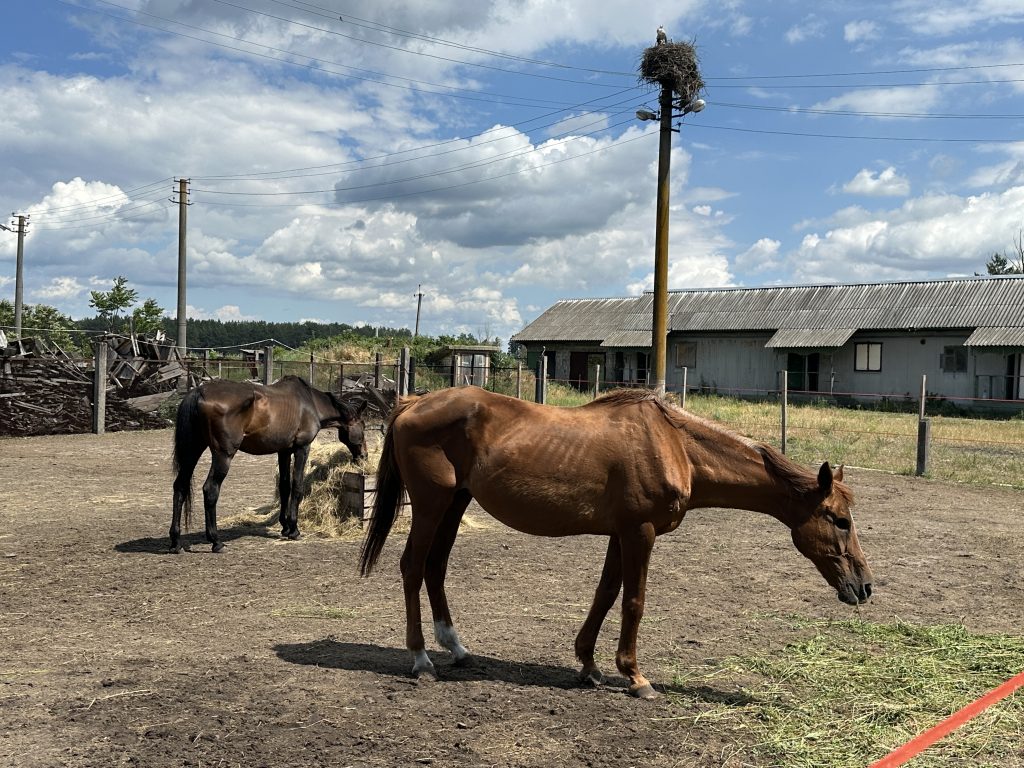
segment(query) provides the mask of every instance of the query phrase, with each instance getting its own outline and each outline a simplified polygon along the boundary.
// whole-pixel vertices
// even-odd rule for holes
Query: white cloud
[[[907,178],[899,175],[894,167],[890,166],[878,173],[865,169],[858,172],[854,178],[843,186],[843,191],[849,194],[861,195],[878,197],[883,196],[905,196],[910,194],[910,183]]]
[[[64,301],[76,299],[89,289],[80,283],[77,277],[69,276],[53,277],[48,284],[37,289],[32,292],[33,297],[43,302]]]
[[[799,22],[788,29],[785,34],[786,41],[791,44],[798,44],[811,39],[823,37],[825,32],[825,22],[814,14],[810,14]]]
[[[851,43],[858,43],[877,39],[880,35],[880,28],[877,22],[869,20],[859,20],[846,23],[844,27],[844,41]]]
[[[186,315],[191,319],[213,319],[225,322],[236,321],[252,321],[263,319],[257,316],[243,313],[237,305],[224,305],[217,309],[210,311],[188,304],[186,310]]]
[[[741,272],[751,272],[756,273],[776,269],[779,265],[779,254],[782,242],[769,238],[761,238],[745,251],[735,257],[735,268]]]
[[[1024,22],[1024,8],[1018,0],[978,0],[966,3],[959,0],[899,0],[888,9],[893,19],[906,25],[916,35],[948,35],[977,28],[984,29],[1003,27]]]
[[[982,268],[991,252],[1004,250],[1024,219],[1024,186],[1017,186],[1000,193],[986,193],[978,196],[934,195],[907,200],[900,208],[873,213],[861,210],[859,216],[822,234],[808,233],[798,249],[787,257],[794,275],[802,282],[874,281],[916,279],[926,274],[941,276],[972,273]]]

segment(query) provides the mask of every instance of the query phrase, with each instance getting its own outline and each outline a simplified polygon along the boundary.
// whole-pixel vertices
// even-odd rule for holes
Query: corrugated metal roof
[[[841,347],[856,331],[855,327],[845,329],[779,329],[764,346],[768,348],[822,348]]]
[[[992,346],[1019,347],[1024,346],[1024,327],[983,327],[976,329],[966,341],[964,346]]]
[[[1024,324],[1024,278],[991,277],[917,282],[674,291],[669,294],[669,331],[678,333],[709,331],[749,330],[774,331],[784,329],[811,331],[936,329],[941,328],[971,329],[985,327],[1021,328]],[[512,341],[606,341],[625,331],[638,332],[621,337],[636,341],[645,331],[645,342],[636,344],[649,347],[653,296],[649,293],[632,298],[559,301],[514,337]]]

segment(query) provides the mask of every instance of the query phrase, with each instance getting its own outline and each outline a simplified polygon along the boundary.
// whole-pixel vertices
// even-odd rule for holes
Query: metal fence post
[[[309,358],[309,381],[310,385],[315,387],[314,370],[314,354],[310,351]]]
[[[536,377],[535,400],[538,404],[544,404],[546,400],[546,382],[547,384],[545,355],[541,354],[537,366]]]
[[[684,366],[682,369],[682,380],[681,403],[681,407],[685,409],[686,405],[687,387],[687,381],[688,369]]]
[[[267,385],[271,384],[273,380],[274,350],[273,345],[267,345],[264,349],[264,359],[263,384]]]
[[[917,449],[916,476],[921,476],[927,473],[929,460],[930,446],[930,421],[925,417],[926,407],[926,386],[927,378],[926,374],[922,374],[921,390],[919,406],[919,415]]]
[[[374,387],[379,390],[381,387],[381,376],[382,356],[382,352],[375,353],[374,376]]]
[[[595,367],[595,372],[594,395],[595,399],[599,396],[600,392],[600,385],[601,365],[597,364]]]
[[[785,455],[787,448],[787,428],[788,406],[788,370],[782,370],[781,409],[781,452]]]
[[[516,381],[516,399],[522,399],[522,363],[521,361],[517,364]]]
[[[398,392],[399,397],[407,396],[409,387],[408,370],[408,364],[410,351],[408,347],[401,347],[399,354],[399,369],[397,373],[396,387]]]
[[[95,357],[93,412],[93,433],[99,435],[105,434],[105,417],[107,374],[108,345],[104,339],[97,343]]]
[[[416,384],[415,385],[416,373],[416,358],[410,355],[408,359],[408,382],[406,395],[415,392]]]

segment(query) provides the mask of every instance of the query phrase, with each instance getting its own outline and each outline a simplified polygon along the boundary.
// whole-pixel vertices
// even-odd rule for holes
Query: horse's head
[[[840,600],[851,605],[865,602],[872,594],[872,575],[859,542],[855,526],[851,516],[852,494],[846,486],[841,484],[844,469],[840,466],[834,474],[827,462],[820,467],[817,478],[818,490],[808,495],[815,505],[810,514],[791,526],[793,540],[797,549],[813,562],[829,584],[836,589]]]
[[[365,400],[358,408],[350,406],[339,399],[332,393],[328,393],[338,412],[337,425],[339,441],[345,445],[351,453],[353,461],[360,462],[366,459],[367,453],[365,438],[365,423],[362,416],[368,404]]]

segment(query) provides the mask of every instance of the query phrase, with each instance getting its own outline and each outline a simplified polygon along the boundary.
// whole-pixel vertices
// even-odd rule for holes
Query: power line
[[[161,205],[166,209],[172,208],[162,200],[157,200],[123,209],[113,213],[95,217],[87,217],[51,226],[37,226],[36,229],[49,231],[75,229],[93,228],[104,221],[98,221],[88,224],[80,224],[76,222],[88,221],[96,219],[108,221],[137,218],[145,214],[139,213],[132,216],[124,215],[130,212],[146,209],[145,213],[151,213],[153,205]]]
[[[834,139],[880,141],[911,142],[932,142],[989,144],[996,143],[1020,143],[1021,139],[1017,138],[961,138],[878,136],[821,133],[762,129],[742,128],[733,126],[711,125],[696,122],[687,124],[689,128],[693,128],[762,134]]]
[[[876,111],[838,110],[748,104],[710,101],[706,102],[710,106],[729,108],[804,114],[898,118],[921,119],[1024,119],[1024,114],[966,114],[944,113],[920,113]]]
[[[97,205],[107,201],[115,201],[126,198],[135,193],[150,190],[154,187],[164,184],[172,180],[170,176],[161,180],[130,189],[92,199],[90,201],[42,209],[34,209],[33,215],[40,215],[49,214],[58,211],[65,211],[80,208],[85,208]]]

